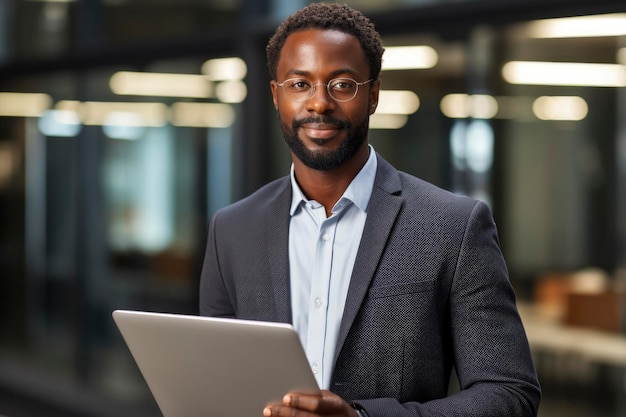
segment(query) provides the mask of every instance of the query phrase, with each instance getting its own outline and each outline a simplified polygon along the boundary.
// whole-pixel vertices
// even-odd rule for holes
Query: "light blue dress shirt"
[[[320,203],[306,198],[296,182],[293,166],[291,168],[291,179],[293,195],[290,213],[289,250],[291,296],[293,324],[298,333],[312,369],[320,388],[329,389],[339,329],[351,276],[367,214],[367,208],[372,192],[377,166],[377,161],[374,150],[370,145],[370,155],[365,165],[350,184],[343,195],[333,207],[331,216],[327,218],[325,209]]]

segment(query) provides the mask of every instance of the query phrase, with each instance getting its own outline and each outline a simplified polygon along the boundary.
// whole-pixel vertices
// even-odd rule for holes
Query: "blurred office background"
[[[265,44],[279,21],[307,1],[277,0],[0,0],[0,415],[11,417],[91,417],[158,416],[158,410],[110,317],[112,309],[121,308],[195,314],[207,221],[214,211],[288,171],[290,162],[272,108],[264,52]],[[613,0],[345,0],[372,18],[386,45],[380,108],[372,119],[371,143],[395,166],[450,190],[484,199],[492,207],[544,391],[540,416],[626,416],[626,2]]]

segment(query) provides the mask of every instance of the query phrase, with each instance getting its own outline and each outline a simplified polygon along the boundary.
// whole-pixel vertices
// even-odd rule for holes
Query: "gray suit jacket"
[[[359,403],[371,417],[386,416],[536,416],[540,397],[540,391],[524,330],[516,309],[514,296],[490,211],[483,203],[447,192],[412,176],[398,171],[378,156],[378,168],[359,250],[354,267],[341,326],[331,389],[345,399]],[[288,233],[291,190],[289,178],[284,177],[265,186],[250,196],[216,213],[211,219],[200,287],[200,315],[206,315],[283,322],[290,322]],[[454,366],[462,389],[448,397],[449,377]]]

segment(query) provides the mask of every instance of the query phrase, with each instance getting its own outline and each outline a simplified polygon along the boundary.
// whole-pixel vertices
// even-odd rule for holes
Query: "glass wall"
[[[263,47],[279,19],[307,2],[39,2],[39,1],[0,4],[0,414],[14,417],[39,411],[42,416],[156,415],[156,406],[111,319],[111,310],[118,308],[195,314],[206,227],[211,213],[270,180],[288,173],[290,161],[271,104]],[[545,394],[540,416],[620,416],[626,411],[626,14],[614,13],[599,20],[542,20],[541,8],[522,15],[495,2],[454,2],[457,7],[445,11],[434,3],[446,2],[347,2],[371,14],[386,43],[379,108],[371,121],[370,140],[376,150],[397,167],[457,193],[485,200],[492,207]],[[460,3],[470,12],[461,22],[456,14]],[[544,17],[560,15],[553,6]]]
[[[103,399],[105,410],[115,410],[115,404],[127,404],[133,412],[154,411],[153,401],[112,321],[110,312],[119,308],[196,314],[198,281],[209,214],[232,201],[234,127],[247,94],[245,61],[237,57],[204,58],[152,62],[139,69],[133,66],[98,68],[80,73],[68,71],[13,80],[0,94],[3,127],[0,151],[2,166],[2,256],[2,362],[10,364],[4,377],[9,381],[24,372],[32,372],[38,380],[67,389],[57,398],[45,398],[49,403],[61,402],[77,390]]]

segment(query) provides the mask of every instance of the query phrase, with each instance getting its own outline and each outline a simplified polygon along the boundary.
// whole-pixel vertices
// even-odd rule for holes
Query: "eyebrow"
[[[353,69],[347,68],[342,68],[331,72],[329,77],[333,78],[338,77],[336,76],[347,74],[352,76],[355,77],[358,75]],[[310,72],[295,69],[290,71],[287,74],[295,75],[305,77],[310,76]]]

